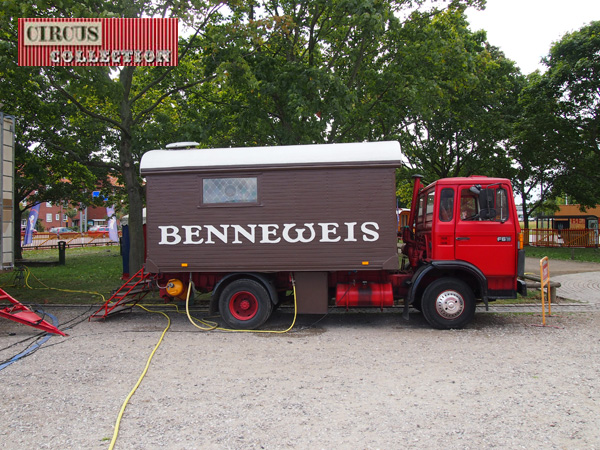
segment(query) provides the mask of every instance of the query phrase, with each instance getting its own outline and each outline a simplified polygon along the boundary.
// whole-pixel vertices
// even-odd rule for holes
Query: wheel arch
[[[412,304],[415,300],[420,299],[428,284],[437,279],[444,277],[451,277],[459,279],[465,282],[471,287],[476,298],[480,298],[487,306],[488,300],[487,278],[479,268],[467,262],[449,260],[451,261],[433,261],[423,265],[418,269],[412,279],[412,282],[407,297],[407,303]]]
[[[219,298],[224,288],[232,282],[239,279],[251,279],[261,284],[267,290],[270,299],[273,305],[277,304],[278,296],[272,278],[265,274],[257,273],[250,273],[240,272],[238,273],[232,273],[228,274],[219,280],[213,289],[210,304],[210,315],[219,311]]]

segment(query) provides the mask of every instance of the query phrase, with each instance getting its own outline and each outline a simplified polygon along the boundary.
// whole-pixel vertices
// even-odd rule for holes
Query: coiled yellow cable
[[[294,316],[291,325],[285,330],[258,330],[236,329],[231,329],[220,327],[216,324],[207,322],[203,320],[193,318],[189,311],[189,302],[192,285],[191,279],[188,285],[188,290],[186,300],[186,313],[189,320],[195,327],[203,331],[209,331],[216,330],[228,332],[237,332],[260,333],[282,334],[290,331],[294,327],[297,317],[297,301],[295,283],[294,277],[292,276],[292,283],[294,302]],[[207,328],[203,328],[195,323],[194,320],[195,320],[207,326]]]
[[[61,292],[78,293],[96,295],[100,296],[102,298],[102,302],[105,303],[105,297],[101,294],[97,292],[65,289],[50,287],[45,284],[32,273],[28,267],[25,267],[26,274],[25,277],[25,286],[30,289],[35,290],[40,290],[44,289],[60,291]],[[39,284],[43,286],[43,288],[35,288],[29,285],[29,277],[32,276]]]
[[[210,331],[214,330],[218,328],[218,324],[210,323],[203,320],[195,319],[197,321],[202,324],[206,325],[206,328],[200,326],[196,324],[189,311],[189,301],[191,293],[192,288],[192,284],[191,279],[188,284],[188,288],[185,305],[186,309],[186,313],[188,318],[192,325],[199,329],[203,331]]]

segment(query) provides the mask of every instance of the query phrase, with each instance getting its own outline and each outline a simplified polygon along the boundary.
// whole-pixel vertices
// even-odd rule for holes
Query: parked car
[[[73,231],[66,227],[54,227],[50,229],[49,232],[52,233],[58,234],[72,232],[70,231]]]
[[[93,226],[88,229],[88,235],[95,237],[99,237],[108,236],[109,232],[109,227],[107,226]]]

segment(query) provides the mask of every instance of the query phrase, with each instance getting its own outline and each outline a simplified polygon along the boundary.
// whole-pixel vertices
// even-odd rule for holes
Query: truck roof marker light
[[[368,266],[369,265],[369,261],[362,261],[362,265],[364,266]]]
[[[193,148],[197,148],[200,144],[196,142],[178,142],[174,143],[171,143],[166,145],[166,149],[171,150],[180,150]]]
[[[185,267],[184,268],[188,267],[188,263],[181,263],[181,267]]]

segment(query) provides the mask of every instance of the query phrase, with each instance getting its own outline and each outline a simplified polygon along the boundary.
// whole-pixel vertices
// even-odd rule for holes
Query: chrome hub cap
[[[464,310],[464,301],[462,296],[458,292],[454,291],[445,291],[439,295],[436,301],[436,312],[441,316],[446,319],[454,319],[462,314]]]

